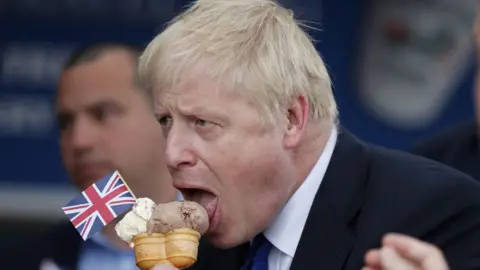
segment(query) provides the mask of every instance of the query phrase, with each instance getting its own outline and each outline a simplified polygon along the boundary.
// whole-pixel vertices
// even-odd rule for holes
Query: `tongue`
[[[200,192],[193,198],[193,202],[194,201],[201,205],[206,211],[208,215],[210,220],[211,220],[213,216],[216,209],[217,203],[217,197],[214,195],[208,192]]]

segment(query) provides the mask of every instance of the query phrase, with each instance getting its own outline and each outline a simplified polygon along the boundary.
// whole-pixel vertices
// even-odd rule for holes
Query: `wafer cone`
[[[189,267],[196,262],[198,253],[199,240],[201,236],[199,232],[195,230],[188,228],[179,228],[181,229],[176,229],[166,234],[165,235],[165,250],[167,257],[168,261],[174,266],[179,269],[183,269]]]
[[[133,246],[135,252],[136,264],[140,269],[145,270],[149,270],[156,265],[161,264],[170,264],[167,259],[165,247],[165,243],[166,239],[164,235],[159,233],[154,233],[150,235],[146,233],[141,233],[134,236],[132,240]]]

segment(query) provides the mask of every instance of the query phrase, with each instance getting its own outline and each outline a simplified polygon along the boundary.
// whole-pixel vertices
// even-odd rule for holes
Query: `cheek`
[[[64,158],[68,156],[70,151],[69,148],[69,146],[65,139],[61,138],[59,144],[60,150],[62,154],[64,157]]]
[[[194,149],[196,149],[199,162],[204,163],[218,181],[220,196],[229,196],[225,199],[231,200],[237,197],[243,201],[245,197],[255,197],[267,191],[276,185],[276,176],[278,169],[279,163],[277,159],[282,155],[282,148],[281,139],[271,136],[264,136],[235,133],[213,142],[206,142],[197,138],[192,139]]]
[[[250,236],[254,233],[265,228],[272,220],[276,215],[284,202],[285,194],[279,175],[279,167],[281,163],[277,162],[277,158],[282,153],[267,151],[267,152],[259,150],[255,151],[251,151],[243,160],[237,158],[237,163],[233,170],[234,175],[229,178],[224,178],[228,185],[228,192],[225,192],[225,199],[229,203],[226,205],[227,211],[235,213],[228,222],[236,224],[244,229],[246,234]]]
[[[103,155],[115,163],[119,161],[135,161],[135,158],[139,158],[137,152],[144,150],[145,138],[139,128],[125,123],[118,123],[118,125],[109,127],[104,129],[100,140],[95,149],[97,153]],[[121,166],[126,164],[117,164]]]
[[[71,145],[64,139],[60,139],[60,146],[59,144],[61,155],[62,155],[62,159],[67,168],[70,168],[73,162],[73,151]]]
[[[68,151],[62,150],[62,161],[65,168],[69,173],[73,173],[74,165],[74,158],[70,151]]]
[[[277,159],[282,154],[279,148],[271,142],[263,141],[253,144],[239,144],[228,152],[223,153],[220,159],[225,161],[224,166],[221,167],[222,174],[222,178],[225,183],[223,185],[229,188],[232,193],[237,193],[242,201],[245,201],[245,198],[251,198],[254,203],[256,198],[263,197],[264,194],[269,193],[276,187],[278,182],[275,176],[277,175],[279,163]],[[232,194],[231,196],[235,197],[237,196]]]

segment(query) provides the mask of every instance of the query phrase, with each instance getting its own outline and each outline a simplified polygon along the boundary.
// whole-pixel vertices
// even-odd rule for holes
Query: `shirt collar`
[[[278,215],[273,222],[264,232],[265,237],[278,249],[292,258],[295,254],[297,247],[317,191],[320,186],[334,150],[337,139],[337,130],[334,126],[328,141],[324,149],[317,162],[305,180],[302,184],[289,200]]]

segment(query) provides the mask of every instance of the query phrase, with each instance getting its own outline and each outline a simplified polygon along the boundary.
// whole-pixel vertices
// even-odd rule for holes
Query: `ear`
[[[306,132],[307,123],[309,116],[309,104],[308,100],[306,96],[298,96],[292,101],[286,111],[287,115],[287,125],[284,136],[284,146],[290,149],[296,147],[304,136]]]

